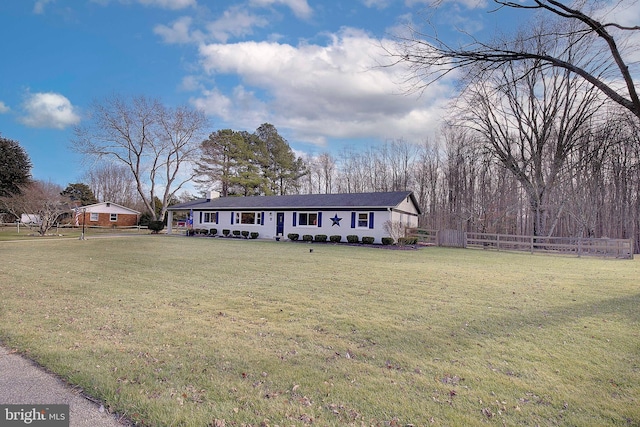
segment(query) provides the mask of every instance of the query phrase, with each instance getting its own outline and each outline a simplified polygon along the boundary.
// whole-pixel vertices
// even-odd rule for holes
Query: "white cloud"
[[[213,40],[225,43],[232,37],[243,37],[252,34],[255,27],[266,27],[269,23],[267,19],[250,13],[244,9],[239,7],[231,7],[225,11],[219,18],[211,22],[206,25],[206,33],[200,30],[192,29],[193,19],[187,16],[180,17],[169,25],[155,25],[153,32],[163,38],[164,42],[174,44],[197,43],[201,43],[207,40]]]
[[[418,4],[424,4],[428,6],[440,6],[446,4],[461,5],[468,9],[481,9],[487,7],[488,3],[488,0],[405,0],[405,5],[408,7],[412,7]]]
[[[23,105],[25,115],[20,118],[21,123],[31,127],[63,129],[71,125],[79,123],[80,117],[74,110],[74,108],[66,97],[60,94],[50,92],[46,93],[36,93],[28,95]]]
[[[33,13],[38,14],[43,14],[44,12],[45,7],[47,4],[52,2],[54,0],[37,0],[34,5],[33,12]]]
[[[250,0],[250,4],[262,7],[269,7],[275,4],[281,4],[289,7],[296,16],[304,19],[308,18],[312,15],[313,11],[307,2],[307,0]]]
[[[200,82],[198,76],[190,75],[183,77],[181,84],[179,86],[180,89],[189,92],[198,90],[203,88],[203,87]]]
[[[183,9],[189,7],[193,7],[197,6],[196,0],[136,0],[137,2],[146,6],[158,7],[166,9],[175,10]],[[91,2],[105,6],[112,0],[91,0]],[[130,3],[130,0],[120,0],[121,3]],[[39,0],[42,1],[51,1],[49,0]]]
[[[154,6],[167,9],[176,10],[194,6],[196,6],[196,0],[137,0],[142,4],[150,6]]]
[[[10,111],[10,108],[2,101],[0,101],[0,114],[2,114],[6,113]]]
[[[198,31],[191,33],[190,28],[193,18],[186,16],[179,18],[170,25],[172,26],[160,25],[156,25],[153,30],[155,34],[161,36],[166,43],[177,44],[187,43],[201,41],[203,38],[202,33]]]
[[[233,93],[222,93],[216,88],[206,91],[203,96],[193,100],[194,104],[209,113],[231,121],[239,117],[261,119],[244,127],[250,129],[267,120],[278,127],[291,129],[298,139],[313,143],[322,143],[327,138],[372,138],[379,139],[403,137],[420,141],[430,131],[437,127],[441,108],[451,94],[445,80],[433,85],[421,97],[401,94],[398,84],[407,70],[396,67],[389,68],[379,67],[377,62],[384,59],[378,42],[359,30],[345,29],[340,34],[334,35],[326,46],[306,44],[295,46],[273,42],[246,42],[231,44],[210,44],[199,47],[204,70],[211,75],[225,74],[238,76],[242,84],[236,87]]]
[[[374,7],[378,9],[383,9],[389,6],[391,2],[391,0],[361,0],[364,5],[369,8]]]
[[[253,27],[266,27],[269,23],[267,19],[247,12],[244,8],[238,7],[231,7],[223,13],[219,19],[208,24],[207,28],[213,39],[222,42],[226,42],[231,36],[240,37],[252,34]]]

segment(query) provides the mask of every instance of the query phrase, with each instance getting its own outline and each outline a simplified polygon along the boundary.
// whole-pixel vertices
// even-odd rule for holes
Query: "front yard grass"
[[[159,426],[324,425],[580,425],[623,426],[640,424],[640,263],[636,262],[433,248],[405,252],[337,245],[152,236],[112,239],[0,242],[0,340],[101,400],[109,410],[123,414],[139,425]]]

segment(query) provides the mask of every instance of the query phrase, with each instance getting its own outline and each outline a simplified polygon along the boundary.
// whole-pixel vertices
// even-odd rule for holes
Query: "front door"
[[[277,215],[277,227],[276,236],[280,236],[284,235],[284,212],[278,212]]]

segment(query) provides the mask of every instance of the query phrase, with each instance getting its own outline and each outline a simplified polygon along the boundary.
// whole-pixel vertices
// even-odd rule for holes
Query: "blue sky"
[[[33,177],[63,185],[81,181],[85,171],[79,157],[69,150],[74,125],[83,124],[91,103],[113,94],[157,97],[170,106],[188,104],[205,111],[210,120],[210,131],[226,128],[252,131],[267,121],[275,126],[296,152],[314,154],[327,151],[337,155],[341,150],[375,146],[386,140],[400,138],[417,143],[436,133],[446,101],[454,94],[451,80],[443,80],[420,95],[402,93],[403,69],[375,67],[386,60],[378,44],[410,22],[419,22],[429,3],[422,0],[246,0],[242,1],[180,0],[3,0],[0,4],[0,53],[3,64],[0,70],[0,134],[20,142],[33,161]],[[501,25],[494,14],[486,14],[487,3],[470,1],[446,2],[434,22],[441,34],[448,34],[455,25],[475,33]]]

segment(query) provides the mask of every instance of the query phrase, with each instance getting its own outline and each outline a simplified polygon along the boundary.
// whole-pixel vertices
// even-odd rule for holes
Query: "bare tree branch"
[[[619,46],[619,41],[607,28],[616,28],[630,33],[640,30],[638,26],[628,27],[615,23],[604,23],[580,9],[568,6],[556,0],[533,0],[533,4],[494,0],[502,8],[542,10],[548,12],[559,21],[558,26],[570,30],[562,32],[547,28],[541,31],[541,21],[534,22],[538,27],[532,26],[529,31],[507,41],[483,42],[469,36],[470,43],[459,47],[453,47],[437,36],[424,33],[409,27],[409,36],[397,36],[395,46],[386,49],[393,62],[387,66],[407,65],[411,73],[406,82],[412,82],[414,90],[421,90],[456,70],[480,73],[499,68],[512,62],[536,60],[548,66],[567,70],[583,78],[613,101],[640,118],[640,101],[633,76]],[[577,44],[589,44],[595,51],[593,58],[568,58],[564,53]],[[623,82],[625,91],[616,86],[617,81]],[[546,43],[527,43],[528,40],[540,40]],[[602,50],[598,50],[597,41],[603,42]]]

